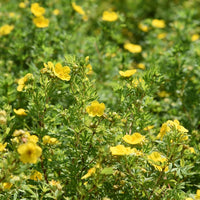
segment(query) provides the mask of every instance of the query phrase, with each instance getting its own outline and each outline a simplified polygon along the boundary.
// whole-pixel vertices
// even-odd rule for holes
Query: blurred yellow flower
[[[157,135],[157,139],[161,139],[162,140],[165,134],[171,130],[169,126],[168,127],[167,123],[163,123],[160,130],[159,134]]]
[[[161,91],[157,93],[159,97],[165,98],[163,97],[169,97],[170,95],[171,94],[165,91]]]
[[[86,174],[82,177],[80,178],[82,179],[86,179],[96,172],[96,168],[94,167],[90,169],[89,169],[87,173],[88,174]]]
[[[125,49],[132,53],[140,53],[142,51],[142,47],[139,45],[134,44],[130,43],[126,43],[125,45],[124,43],[124,49]]]
[[[26,4],[24,2],[20,2],[19,5],[20,8],[26,8]]]
[[[139,22],[138,28],[144,32],[148,32],[149,28],[147,25],[140,23]]]
[[[35,135],[29,135],[28,138],[28,142],[30,142],[37,143],[38,141],[38,137]]]
[[[143,129],[145,131],[150,130],[154,128],[154,125],[150,125],[146,127]]]
[[[191,38],[191,41],[195,41],[199,39],[199,34],[193,34]]]
[[[7,146],[7,142],[3,144],[3,143],[0,142],[0,152],[4,151],[6,146]]]
[[[195,200],[200,200],[200,190],[199,188],[196,192]]]
[[[137,63],[137,68],[145,70],[143,69],[145,69],[145,65],[143,63],[139,63],[138,65]]]
[[[47,135],[46,135],[41,139],[43,140],[43,144],[48,144],[51,137]]]
[[[89,115],[90,116],[95,117],[93,116],[97,116],[99,117],[103,115],[104,113],[105,108],[105,104],[104,103],[100,103],[97,101],[93,101],[90,106],[88,106],[87,105],[86,110]]]
[[[184,200],[195,200],[192,198],[187,198]]]
[[[166,161],[167,159],[158,152],[152,152],[151,154],[147,156],[149,160],[153,160],[155,162],[161,162],[162,163]]]
[[[14,137],[21,136],[19,135],[24,135],[25,133],[25,131],[21,129],[19,130],[15,130],[13,134]]]
[[[33,174],[32,172],[32,176],[31,174],[30,178],[32,180],[38,181],[43,179],[43,178],[42,174],[38,171],[36,169],[36,172],[35,170]]]
[[[18,84],[17,91],[21,92],[25,86],[26,82],[30,79],[34,77],[33,76],[31,73],[26,74],[24,77],[23,77],[18,80]]]
[[[157,38],[160,39],[164,39],[167,35],[167,33],[161,33],[157,35]]]
[[[32,4],[31,5],[31,11],[36,17],[40,17],[41,16],[45,13],[45,9],[42,7],[40,7],[38,3],[34,3]]]
[[[124,77],[129,77],[136,73],[138,71],[135,69],[131,69],[133,70],[119,71],[119,74]]]
[[[40,16],[35,18],[34,17],[33,22],[36,26],[36,27],[41,28],[45,28],[49,26],[49,20],[43,16]]]
[[[64,80],[69,81],[71,77],[69,74],[70,72],[70,68],[68,66],[64,66],[64,67],[59,63],[57,63],[54,68],[54,74],[59,78],[62,80]]]
[[[85,74],[89,75],[93,74],[93,72],[91,64],[89,64],[85,67],[87,68],[87,73]]]
[[[25,109],[21,108],[17,110],[15,108],[14,110],[15,114],[16,114],[20,116],[26,116],[27,114]]]
[[[117,20],[118,18],[118,14],[116,12],[108,11],[104,11],[103,14],[102,19],[103,21],[107,21],[112,22]]]
[[[14,26],[13,25],[9,25],[7,24],[0,27],[0,36],[6,35],[10,34],[10,33],[14,28]]]
[[[168,170],[168,166],[166,166],[162,163],[165,163],[167,161],[166,157],[165,157],[158,152],[152,152],[151,154],[147,156],[148,159],[150,164],[153,165],[156,170],[162,171],[164,169],[165,172],[169,171]]]
[[[53,12],[54,15],[56,16],[60,14],[60,13],[59,9],[54,9]]]
[[[158,28],[165,28],[166,25],[164,20],[155,19],[153,20],[152,21],[152,26]]]
[[[36,163],[39,157],[41,156],[42,150],[39,146],[32,142],[27,142],[29,143],[22,144],[19,146],[17,150],[20,155],[20,160],[24,163]]]
[[[78,6],[75,2],[72,2],[72,6],[75,11],[81,15],[85,15],[85,11],[81,8],[83,7]]]
[[[9,190],[12,186],[13,184],[8,182],[4,182],[3,185],[3,190]]]
[[[114,147],[110,147],[110,150],[113,156],[116,155],[127,155],[135,153],[135,149],[131,149],[130,147],[126,147],[123,145],[118,145]]]
[[[41,139],[43,140],[43,144],[49,144],[52,145],[57,144],[60,142],[55,138],[51,138],[50,136],[46,135]]]
[[[190,152],[192,153],[196,153],[193,147],[189,147]]]
[[[137,133],[133,133],[132,135],[126,135],[123,137],[122,138],[124,141],[130,144],[139,144],[145,140],[145,136],[143,136],[139,133],[135,132]]]

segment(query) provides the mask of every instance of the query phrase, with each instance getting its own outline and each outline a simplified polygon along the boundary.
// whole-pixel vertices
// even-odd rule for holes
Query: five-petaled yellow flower
[[[123,77],[129,77],[135,74],[137,71],[136,69],[131,69],[133,70],[119,71],[119,74]]]
[[[38,158],[41,156],[42,150],[38,145],[32,142],[27,142],[29,143],[22,144],[19,146],[17,150],[20,155],[20,160],[24,163],[33,163],[33,164],[37,162]]]
[[[88,106],[87,105],[86,110],[90,116],[95,117],[93,116],[97,116],[99,117],[103,115],[104,113],[105,108],[105,104],[104,103],[100,103],[97,101],[93,101],[90,106]]]
[[[110,11],[104,11],[103,13],[102,20],[105,21],[112,22],[117,20],[118,18],[118,14],[116,12]]]
[[[20,109],[16,110],[18,109],[14,109],[15,114],[19,115],[20,116],[26,116],[27,114],[25,109],[21,108]]]
[[[31,5],[31,11],[36,17],[40,17],[41,16],[45,13],[45,9],[42,7],[40,7],[38,3],[34,3],[32,4]]]
[[[134,44],[130,43],[126,43],[125,45],[124,43],[124,49],[125,49],[132,53],[140,53],[142,51],[142,47],[139,45]]]
[[[33,22],[36,26],[36,27],[41,28],[45,28],[49,26],[49,20],[43,16],[40,16],[35,18],[34,17]]]
[[[142,143],[145,139],[145,136],[143,136],[139,133],[135,132],[137,133],[135,133],[131,135],[126,135],[123,137],[122,138],[124,141],[130,144],[138,144]]]
[[[54,74],[59,78],[62,80],[64,80],[69,81],[71,77],[69,74],[70,72],[70,68],[68,66],[64,66],[64,67],[59,63],[57,63],[54,68]]]

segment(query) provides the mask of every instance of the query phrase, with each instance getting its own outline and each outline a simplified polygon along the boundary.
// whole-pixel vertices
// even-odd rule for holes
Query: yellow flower
[[[199,34],[193,34],[191,38],[191,41],[195,41],[199,39]]]
[[[37,170],[35,171],[34,172],[30,177],[31,181],[32,180],[38,181],[43,179],[42,174],[38,171]]]
[[[19,115],[20,116],[26,116],[28,114],[24,111],[27,111],[25,109],[21,108],[17,110],[15,108],[14,110],[15,114]]]
[[[8,24],[5,25],[1,27],[0,28],[0,36],[6,35],[10,34],[10,33],[14,28],[14,26],[12,25],[6,25]]]
[[[12,186],[14,184],[6,182],[4,183],[3,184],[3,190],[9,190]]]
[[[72,2],[72,5],[73,9],[81,15],[85,15],[85,11],[81,8],[83,7],[78,6],[75,2]]]
[[[0,142],[0,152],[4,151],[6,146],[7,146],[7,142],[3,144],[3,143]]]
[[[30,73],[27,74],[23,77],[18,80],[18,84],[17,91],[21,92],[25,86],[25,84],[29,79],[33,78],[33,75]]]
[[[157,35],[157,38],[160,39],[164,39],[167,35],[167,33],[161,33]]]
[[[143,63],[139,63],[137,66],[137,68],[145,70],[143,69],[145,69],[145,65]]]
[[[124,147],[124,145],[118,145],[114,147],[110,147],[110,152],[111,150],[112,155],[127,155],[135,153],[135,149],[131,149],[130,147]]]
[[[192,198],[187,198],[184,200],[195,200]]]
[[[50,139],[50,136],[46,135],[41,139],[43,140],[43,144],[48,144]]]
[[[46,63],[42,63],[44,64],[44,68],[41,69],[41,73],[46,73],[48,70],[53,71],[54,71],[54,64],[52,62],[48,61],[46,65]]]
[[[40,7],[38,3],[34,3],[32,4],[31,5],[31,11],[36,17],[40,17],[41,16],[45,13],[45,9],[42,7]]]
[[[145,137],[146,136],[143,136],[139,133],[135,132],[137,133],[135,133],[131,135],[126,135],[123,137],[122,138],[124,141],[130,144],[138,144],[144,141]]]
[[[87,73],[85,74],[89,75],[93,74],[93,72],[91,64],[89,64],[85,67],[87,68]]]
[[[148,32],[149,28],[147,25],[140,23],[139,22],[138,28],[144,32]]]
[[[112,22],[117,20],[118,18],[118,14],[115,12],[108,11],[104,11],[103,14],[102,19],[103,21],[107,21]]]
[[[124,49],[125,49],[132,53],[140,53],[142,51],[142,47],[139,45],[134,44],[130,43],[126,43],[125,45],[124,43]]]
[[[150,130],[154,128],[154,125],[150,125],[146,127],[142,130],[146,130],[144,131]]]
[[[17,150],[20,155],[20,160],[24,163],[36,163],[39,157],[41,156],[42,150],[39,146],[32,142],[28,142],[28,143],[20,145]]]
[[[151,154],[147,156],[148,159],[150,164],[154,166],[154,168],[160,171],[162,171],[164,167],[164,170],[166,172],[167,172],[169,167],[162,164],[168,160],[158,152],[152,152]]]
[[[189,147],[190,152],[192,153],[196,153],[193,147]]]
[[[152,152],[149,156],[148,154],[148,159],[151,160],[153,160],[155,162],[161,162],[162,163],[166,161],[167,159],[158,152]]]
[[[26,131],[19,129],[21,130],[15,130],[13,134],[14,137],[16,137],[24,134],[25,132]]]
[[[70,72],[70,68],[67,66],[61,67],[63,66],[59,63],[58,62],[55,66],[54,70],[54,74],[59,78],[62,80],[64,80],[69,81],[71,77],[69,74]]]
[[[28,142],[30,142],[37,143],[38,141],[38,137],[35,135],[32,135],[28,136]]]
[[[90,169],[89,169],[87,173],[88,174],[86,174],[80,179],[86,179],[96,172],[96,168],[94,167]]]
[[[200,190],[199,188],[196,192],[195,200],[200,200]]]
[[[48,143],[52,145],[57,144],[58,144],[58,140],[55,138],[50,138],[49,142]]]
[[[20,8],[26,8],[26,4],[24,2],[20,2],[19,5]]]
[[[162,140],[165,134],[171,130],[169,126],[168,127],[167,123],[163,123],[161,127],[160,132],[157,136],[157,139],[161,139]]]
[[[58,14],[59,16],[60,12],[58,9],[54,9],[53,12],[53,14],[57,16]]]
[[[156,19],[152,20],[152,26],[156,27],[157,28],[165,28],[166,24],[165,26],[165,21],[163,20]]]
[[[124,77],[129,77],[136,73],[138,71],[136,69],[132,69],[132,70],[123,71],[119,71],[119,74]]]
[[[49,20],[43,16],[40,16],[35,18],[34,17],[33,22],[36,26],[36,27],[41,28],[45,28],[49,26]]]
[[[97,116],[99,117],[103,115],[104,113],[105,108],[105,104],[103,103],[99,103],[98,101],[94,101],[90,104],[92,105],[86,107],[86,111],[88,112],[89,116],[93,116],[91,117]]]

